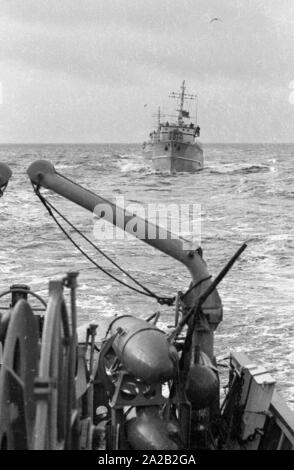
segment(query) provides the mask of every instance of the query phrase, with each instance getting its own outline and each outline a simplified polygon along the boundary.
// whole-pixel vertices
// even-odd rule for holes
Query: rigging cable
[[[105,257],[134,282],[138,285],[145,290],[150,292],[152,297],[155,295],[131,276],[130,274],[125,271],[119,266],[100,249],[94,244],[83,234],[65,218],[58,212],[56,208],[54,208],[55,211],[75,230],[84,238],[100,253]],[[193,290],[198,287],[204,282],[212,278],[211,274],[190,287],[186,292],[181,294],[180,298],[182,300]],[[58,172],[56,172],[59,176],[82,189],[84,189],[80,184],[75,182],[68,177]],[[167,298],[168,302],[162,302],[168,305],[173,305],[177,297],[175,296],[171,298]],[[89,189],[86,190],[94,196],[97,196],[94,192]],[[47,201],[48,204],[53,208],[53,206]]]
[[[97,268],[103,272],[114,280],[128,288],[142,295],[148,296],[156,299],[159,304],[163,305],[165,304],[171,306],[175,302],[175,297],[163,297],[159,296],[147,288],[134,278],[126,271],[122,268],[99,248],[90,240],[78,229],[46,199],[40,192],[40,185],[35,185],[32,181],[32,185],[35,193],[43,204],[47,210],[49,214],[53,219],[57,225],[64,234],[79,251]],[[57,213],[65,222],[102,255],[143,290],[140,290],[132,286],[121,280],[109,272],[104,268],[97,263],[76,243],[63,226],[62,226],[53,213],[53,211]]]

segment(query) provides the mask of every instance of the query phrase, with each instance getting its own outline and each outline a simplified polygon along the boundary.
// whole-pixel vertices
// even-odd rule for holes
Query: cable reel
[[[49,285],[49,299],[42,336],[39,371],[35,381],[36,416],[33,446],[34,450],[48,450],[72,448],[78,447],[78,415],[75,405],[75,386],[73,369],[75,362],[73,355],[72,341],[75,341],[75,330],[72,334],[63,297],[63,281],[51,281]]]
[[[0,305],[0,341],[4,342],[7,330],[11,315],[12,309],[20,299],[28,300],[28,296],[34,297],[41,303],[42,307],[33,307],[31,304],[32,311],[38,316],[39,320],[39,329],[41,334],[43,323],[43,317],[41,313],[38,312],[45,312],[47,304],[41,296],[30,290],[30,289],[27,285],[19,284],[13,285],[7,290],[0,293],[0,299],[8,295],[11,295],[11,302],[9,306],[4,306]],[[5,313],[1,313],[2,310]]]
[[[0,449],[30,449],[31,447],[35,415],[34,386],[34,381],[37,371],[37,365],[39,356],[38,343],[38,323],[29,304],[24,299],[20,299],[14,308],[11,313],[6,335],[1,368],[0,373]]]

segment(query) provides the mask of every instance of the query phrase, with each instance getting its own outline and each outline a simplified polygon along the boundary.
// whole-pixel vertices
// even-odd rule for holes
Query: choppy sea
[[[294,408],[294,147],[290,144],[213,144],[204,146],[205,170],[194,174],[158,174],[153,171],[149,161],[142,154],[140,145],[113,144],[65,145],[0,145],[0,161],[8,163],[13,172],[13,177],[0,204],[0,292],[14,283],[24,283],[46,298],[49,280],[62,277],[68,271],[79,270],[78,311],[80,325],[87,320],[107,321],[115,315],[128,313],[145,318],[156,310],[162,311],[161,322],[166,325],[173,323],[173,308],[159,306],[154,300],[143,297],[119,285],[92,266],[65,238],[34,194],[26,173],[27,167],[36,159],[49,159],[59,172],[108,199],[115,200],[122,195],[127,203],[176,203],[199,204],[201,209],[201,243],[210,273],[215,276],[244,241],[249,246],[218,288],[224,307],[224,317],[216,332],[215,339],[216,355],[225,356],[230,350],[244,351],[252,360],[268,368],[278,383],[278,390],[283,394],[290,406]],[[99,246],[118,263],[144,284],[160,295],[174,295],[177,290],[186,290],[190,281],[189,273],[182,265],[138,240],[99,240]],[[46,195],[75,225],[94,241],[94,220],[92,214],[47,191]],[[116,269],[87,246],[89,253],[113,274],[117,274]]]

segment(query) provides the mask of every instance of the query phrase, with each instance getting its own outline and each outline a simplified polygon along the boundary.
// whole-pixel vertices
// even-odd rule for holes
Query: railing
[[[266,420],[264,430],[264,436],[261,441],[260,450],[294,450],[294,413],[286,404],[283,398],[275,391],[269,409],[269,415]]]

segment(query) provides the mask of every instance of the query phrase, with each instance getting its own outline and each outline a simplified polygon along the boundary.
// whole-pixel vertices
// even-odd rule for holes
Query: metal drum
[[[114,320],[111,325],[111,333],[116,335],[113,344],[113,348],[119,359],[127,370],[132,375],[148,383],[162,383],[172,378],[175,373],[177,358],[177,351],[169,342],[165,333],[153,325],[144,320],[129,316],[123,316]]]

